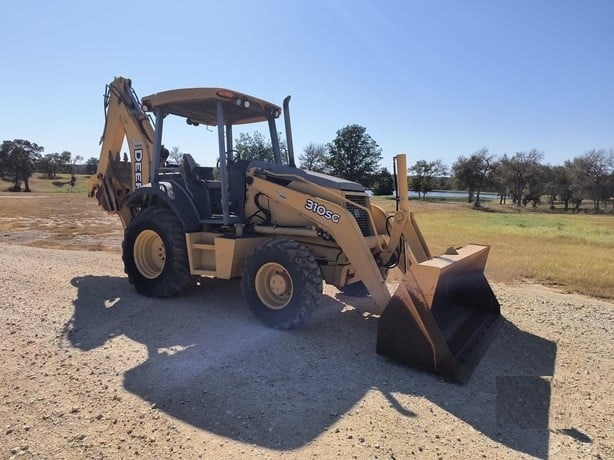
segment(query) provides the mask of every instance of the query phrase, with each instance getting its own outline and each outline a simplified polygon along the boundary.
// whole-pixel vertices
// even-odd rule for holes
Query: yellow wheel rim
[[[135,241],[133,252],[135,264],[140,274],[146,278],[151,279],[157,278],[162,272],[164,268],[166,259],[166,253],[164,243],[158,234],[152,230],[145,230],[139,234]]]
[[[272,309],[278,310],[286,307],[292,297],[293,289],[293,285],[292,280],[287,270],[281,265],[273,262],[269,262],[261,266],[256,274],[255,281],[255,286],[258,297],[266,306]]]

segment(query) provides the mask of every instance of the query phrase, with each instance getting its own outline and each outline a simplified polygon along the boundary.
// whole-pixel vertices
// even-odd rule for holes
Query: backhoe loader
[[[184,88],[155,93],[139,100],[128,78],[117,77],[107,86],[105,96],[105,125],[101,140],[101,152],[97,174],[90,179],[88,196],[95,197],[104,210],[118,214],[125,230],[121,251],[126,274],[139,295],[168,298],[182,294],[201,276],[222,279],[241,278],[242,292],[251,311],[266,325],[281,329],[297,328],[318,305],[325,282],[342,290],[362,282],[378,308],[383,309],[378,323],[377,352],[398,361],[432,371],[450,380],[465,381],[492,341],[502,322],[499,304],[484,275],[489,246],[470,245],[433,257],[408,205],[406,155],[395,156],[397,211],[390,215],[373,203],[361,184],[295,167],[288,95],[281,106],[232,90],[221,88]],[[184,154],[180,165],[170,165],[164,145],[164,125],[170,118],[182,120],[191,128],[204,134],[217,130],[217,164],[200,167],[190,154]],[[260,122],[268,129],[273,153],[269,159],[243,158],[233,145],[233,127]],[[395,292],[391,296],[385,276],[395,266],[405,275]],[[279,139],[276,121],[284,113],[285,141]],[[130,158],[121,158],[120,150],[127,143]]]

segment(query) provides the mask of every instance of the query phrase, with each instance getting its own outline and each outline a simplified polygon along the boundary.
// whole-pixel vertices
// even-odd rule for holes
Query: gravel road
[[[290,332],[273,331],[261,325],[246,308],[237,282],[205,280],[186,296],[166,301],[139,297],[127,282],[119,253],[41,249],[0,242],[1,346],[3,362],[0,372],[0,458],[174,458],[355,458],[359,459],[456,458],[614,458],[613,407],[609,379],[614,372],[613,333],[614,303],[560,293],[534,284],[493,285],[507,322],[468,383],[460,386],[394,363],[374,353],[377,320],[369,300],[341,296],[333,287],[327,287],[319,311],[302,329]]]

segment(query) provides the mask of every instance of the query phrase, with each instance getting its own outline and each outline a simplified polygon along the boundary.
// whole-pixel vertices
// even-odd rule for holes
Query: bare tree
[[[177,164],[180,164],[183,156],[183,152],[180,151],[179,147],[175,146],[174,146],[170,149],[169,154],[169,159],[173,162]]]
[[[548,191],[547,185],[551,178],[551,170],[549,166],[538,163],[528,169],[525,179],[525,185],[523,193],[522,202],[525,207],[530,201],[535,208],[541,201],[541,197],[546,194]]]
[[[324,172],[326,168],[326,154],[327,150],[326,145],[310,143],[304,149],[304,153],[299,156],[300,166],[301,168],[318,172]]]
[[[518,152],[510,157],[506,154],[501,158],[498,170],[504,175],[505,179],[510,185],[510,192],[514,203],[520,206],[522,204],[525,197],[526,188],[531,174],[535,174],[537,168],[540,164],[543,154],[534,149],[527,152]],[[525,205],[528,201],[524,201]]]
[[[548,171],[546,185],[547,192],[549,196],[550,208],[554,209],[554,203],[557,198],[560,199],[563,203],[565,211],[569,210],[569,205],[572,199],[572,195],[573,191],[572,186],[572,179],[567,168],[563,166],[548,166]]]
[[[76,155],[70,159],[70,165],[71,173],[74,173],[75,171],[75,166],[83,161],[83,156],[81,155]]]
[[[424,199],[427,193],[433,190],[436,177],[442,176],[447,174],[447,168],[441,160],[437,158],[437,160],[429,162],[425,160],[420,160],[410,167],[408,171],[410,175],[410,186],[411,190],[418,192],[418,199]]]
[[[564,163],[574,178],[578,191],[583,191],[585,195],[593,200],[595,210],[599,211],[601,202],[608,198],[607,193],[610,176],[614,170],[614,152],[611,148],[608,152],[604,149],[598,150],[593,149],[578,157]],[[580,206],[577,202],[576,209]]]
[[[488,181],[488,176],[492,167],[494,156],[489,153],[487,148],[483,148],[467,158],[463,156],[459,157],[452,167],[455,182],[459,188],[468,191],[468,203],[473,202],[474,194],[476,198],[474,204],[475,207],[481,207],[480,197],[480,193]]]

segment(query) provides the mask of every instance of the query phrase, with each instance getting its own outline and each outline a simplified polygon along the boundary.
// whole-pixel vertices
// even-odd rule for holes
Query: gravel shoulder
[[[278,458],[602,458],[614,458],[613,407],[609,381],[614,371],[612,336],[614,303],[562,293],[533,284],[493,285],[507,322],[467,384],[457,385],[391,362],[375,353],[377,318],[368,299],[345,297],[327,285],[319,310],[304,328],[290,332],[273,331],[261,325],[246,308],[237,281],[205,280],[186,296],[168,301],[139,297],[127,282],[118,252],[54,250],[0,243],[1,299],[0,345],[4,362],[0,372],[0,458]]]

